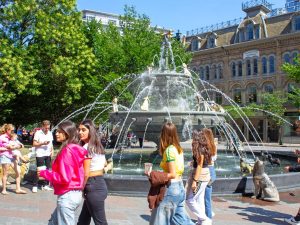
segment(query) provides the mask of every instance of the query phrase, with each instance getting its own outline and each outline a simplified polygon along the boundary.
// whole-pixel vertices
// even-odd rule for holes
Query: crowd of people
[[[68,120],[59,124],[55,133],[55,139],[62,145],[53,162],[53,136],[50,130],[50,121],[44,120],[41,124],[41,128],[36,131],[33,137],[32,145],[35,149],[37,172],[32,190],[35,194],[39,188],[46,190],[54,190],[54,194],[57,195],[57,205],[50,218],[48,225],[81,225],[90,224],[92,218],[95,225],[108,225],[105,210],[105,202],[108,192],[103,175],[107,164],[104,147],[101,143],[101,138],[93,121],[86,119],[78,125]],[[185,186],[182,179],[184,168],[184,151],[180,144],[176,126],[170,122],[166,122],[162,127],[160,138],[159,152],[162,157],[160,164],[162,171],[145,171],[152,186],[148,195],[149,206],[151,210],[150,225],[167,225],[171,224],[182,225],[196,224],[190,218],[186,211],[186,205],[197,218],[196,225],[211,225],[214,214],[212,207],[212,184],[216,178],[214,163],[217,157],[217,141],[211,129],[205,128],[193,132],[191,149],[192,155],[190,166],[190,172]],[[14,126],[10,124],[3,124],[0,129],[0,161],[3,173],[1,194],[6,195],[7,172],[9,167],[13,165],[16,175],[16,186],[15,193],[20,194],[27,194],[25,190],[21,189],[20,182],[20,172],[19,165],[22,160],[22,156],[19,150],[24,145],[17,140]],[[298,215],[285,221],[297,224],[300,214],[300,209]],[[75,212],[83,202],[80,215],[77,222]],[[299,171],[299,167],[285,167],[286,171]]]

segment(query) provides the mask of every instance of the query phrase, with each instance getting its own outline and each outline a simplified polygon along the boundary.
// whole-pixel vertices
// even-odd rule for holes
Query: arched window
[[[290,54],[289,53],[285,53],[283,57],[283,62],[286,63],[290,63],[291,59],[290,61]]]
[[[257,88],[254,86],[250,86],[248,89],[248,102],[251,103],[256,103],[257,101]]]
[[[216,45],[217,35],[214,33],[210,33],[207,37],[207,48],[212,48],[216,47]]]
[[[200,67],[199,73],[201,81],[202,79],[203,81],[205,77],[204,74],[204,68],[202,67]]]
[[[253,35],[254,31],[254,28],[253,23],[249,23],[246,27],[246,36],[247,40],[253,40],[254,38],[254,33]]]
[[[258,73],[258,62],[257,58],[254,58],[253,61],[253,75],[257,75]]]
[[[267,74],[267,59],[268,58],[264,57],[262,59],[262,74]]]
[[[221,64],[219,65],[218,66],[218,71],[219,79],[223,79],[223,68]]]
[[[255,39],[259,39],[260,37],[260,27],[258,24],[255,28]]]
[[[213,65],[212,67],[212,71],[214,79],[217,79],[218,77],[217,71],[218,73],[216,65]]]
[[[239,61],[238,64],[238,76],[240,76],[240,78],[243,74],[243,65],[242,61]]]
[[[239,104],[242,103],[241,96],[242,98],[241,93],[241,89],[239,88],[235,88],[233,91],[233,100],[237,103]]]
[[[218,92],[216,92],[215,98],[215,102],[220,105],[222,104],[222,94]]]
[[[273,93],[274,89],[273,85],[271,84],[265,84],[264,87],[264,91],[269,93]]]
[[[247,74],[248,76],[251,75],[251,61],[249,59],[247,60],[246,61]]]
[[[210,70],[209,66],[206,66],[205,69],[205,79],[208,80],[210,79]]]
[[[236,66],[235,62],[232,62],[231,67],[232,78],[233,77],[237,76],[236,75]]]
[[[269,73],[274,73],[275,71],[275,57],[274,56],[270,56],[269,59]]]
[[[298,58],[298,52],[293,52],[292,55],[292,64],[294,64],[295,66],[296,62],[295,60]]]

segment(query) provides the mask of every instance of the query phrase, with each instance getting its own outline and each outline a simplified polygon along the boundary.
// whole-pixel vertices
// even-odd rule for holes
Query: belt
[[[96,171],[90,171],[89,173],[89,177],[102,176],[103,176],[103,170],[98,170]]]

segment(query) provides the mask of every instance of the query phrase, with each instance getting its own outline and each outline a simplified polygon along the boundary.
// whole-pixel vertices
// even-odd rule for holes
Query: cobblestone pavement
[[[215,215],[213,222],[214,225],[242,225],[259,224],[284,224],[283,219],[296,214],[300,205],[300,189],[280,193],[281,202],[277,203],[271,203],[259,200],[252,199],[248,197],[233,196],[213,197],[213,203]],[[43,191],[39,190],[38,193],[31,193],[29,185],[23,189],[28,190],[28,194],[23,195],[15,193],[9,188],[9,196],[0,195],[0,225],[42,225],[46,224],[49,217],[55,206],[56,196],[54,196],[52,191]],[[106,211],[109,225],[147,225],[150,217],[150,212],[147,206],[147,201],[145,197],[135,197],[113,196],[109,196],[106,202]],[[9,185],[10,188],[14,188],[14,185]]]

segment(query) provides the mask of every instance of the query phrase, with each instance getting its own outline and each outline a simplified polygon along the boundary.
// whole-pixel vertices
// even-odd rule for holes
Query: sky
[[[241,17],[245,17],[245,14],[242,10],[242,4],[243,0],[164,0],[77,0],[77,6],[78,10],[86,9],[116,14],[124,14],[124,5],[134,6],[138,14],[144,14],[148,16],[153,26],[158,26],[175,31],[179,30],[183,35],[188,31],[206,26],[212,25],[230,20],[236,19]],[[273,5],[272,8],[279,8],[284,7],[286,0],[267,0]]]

